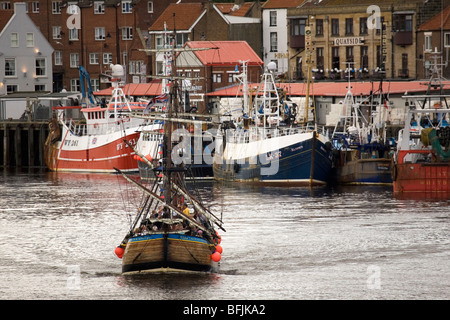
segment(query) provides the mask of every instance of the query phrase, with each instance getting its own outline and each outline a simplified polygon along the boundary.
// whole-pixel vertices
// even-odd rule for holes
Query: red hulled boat
[[[45,160],[49,169],[53,171],[84,172],[115,172],[114,167],[124,171],[138,171],[137,161],[134,157],[135,153],[131,146],[136,144],[139,138],[139,129],[144,120],[130,117],[131,111],[143,110],[146,106],[142,104],[133,104],[128,101],[119,85],[117,79],[113,79],[113,90],[110,102],[101,106],[95,106],[82,108],[83,119],[77,122],[65,116],[65,107],[56,108],[53,118],[50,124],[50,132],[45,145]],[[121,66],[115,65],[113,69],[113,76],[120,76]]]

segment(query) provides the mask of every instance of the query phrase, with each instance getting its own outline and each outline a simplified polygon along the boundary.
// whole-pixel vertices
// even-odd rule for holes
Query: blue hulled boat
[[[258,88],[252,109],[244,104],[241,117],[234,121],[224,121],[221,126],[217,135],[213,166],[214,177],[220,181],[233,181],[279,185],[320,185],[328,182],[332,165],[332,152],[331,143],[325,134],[314,125],[314,115],[306,98],[303,110],[286,98],[285,94],[278,89],[274,81],[270,63],[267,72],[263,73],[263,80]],[[244,88],[244,95],[248,92]]]

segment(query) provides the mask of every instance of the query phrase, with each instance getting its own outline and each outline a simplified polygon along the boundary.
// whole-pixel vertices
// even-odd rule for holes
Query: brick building
[[[205,94],[209,92],[213,92],[224,87],[230,86],[236,83],[234,76],[240,74],[241,61],[247,61],[249,82],[259,82],[262,71],[263,62],[246,41],[188,41],[184,47],[193,49],[200,48],[210,48],[209,50],[191,51],[181,52],[178,56],[176,62],[176,69],[178,74],[188,77],[198,78],[191,81],[189,88],[191,96],[191,100],[195,105],[200,113],[205,113],[207,100],[205,98]]]
[[[0,2],[4,8],[10,7],[13,2],[25,2],[28,14],[54,48],[53,59],[53,91],[58,92],[64,88],[68,91],[80,91],[80,83],[78,66],[83,66],[89,73],[92,85],[94,90],[106,88],[110,86],[108,74],[110,63],[125,65],[127,77],[126,82],[146,82],[146,75],[151,74],[151,54],[136,50],[142,48],[148,48],[151,44],[151,38],[148,32],[148,28],[166,8],[170,4],[178,0],[151,1],[141,0],[65,1],[51,0],[9,0]],[[203,0],[188,0],[192,2],[200,2]]]
[[[431,71],[434,60],[435,51],[437,52],[436,61],[440,76],[446,79],[450,79],[450,66],[448,62],[450,51],[450,6],[447,6],[446,8],[419,26],[417,34],[417,77],[420,79],[429,79],[431,76]]]

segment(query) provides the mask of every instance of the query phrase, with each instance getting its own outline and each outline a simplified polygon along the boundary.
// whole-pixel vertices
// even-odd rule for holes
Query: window
[[[36,76],[39,77],[44,77],[47,75],[46,72],[46,59],[44,58],[36,58],[35,64],[35,68]]]
[[[277,52],[277,32],[271,32],[270,35],[270,52]]]
[[[316,36],[323,36],[323,19],[317,19],[316,22]]]
[[[323,72],[324,66],[324,48],[322,47],[317,47],[316,50],[316,65],[317,69],[322,70],[321,72]]]
[[[0,9],[5,10],[9,10],[11,9],[11,5],[10,2],[2,1],[0,3]]]
[[[77,29],[73,28],[75,29],[71,29],[67,30],[69,31],[69,40],[76,40],[80,39],[78,37],[78,29]]]
[[[14,85],[7,85],[6,88],[7,93],[11,93],[18,92],[18,85],[12,84]]]
[[[410,14],[395,14],[394,17],[394,30],[397,31],[412,31],[412,15]]]
[[[11,47],[19,47],[19,34],[17,33],[11,33],[10,39],[11,45]]]
[[[105,28],[103,27],[96,27],[95,30],[95,40],[105,40]]]
[[[62,59],[62,51],[55,51],[54,54],[54,65],[61,65],[63,64]]]
[[[140,74],[138,75],[145,74],[144,68],[145,70],[144,61],[140,60],[131,60],[129,63],[129,73],[132,74]]]
[[[53,26],[52,29],[52,35],[53,39],[61,39],[61,26]]]
[[[332,34],[334,36],[338,36],[339,34],[339,19],[333,19],[331,20]]]
[[[277,12],[275,11],[270,11],[269,16],[270,14],[270,26],[277,26]]]
[[[228,73],[228,81],[229,83],[233,83],[235,78],[234,77],[235,73]]]
[[[444,46],[446,47],[450,47],[450,33],[444,33]]]
[[[359,30],[360,35],[366,35],[368,34],[367,19],[366,17],[362,17],[364,18],[360,18],[360,32]]]
[[[354,47],[352,46],[347,46],[346,48],[345,46],[346,52],[346,62],[353,62],[354,60]],[[353,65],[348,66],[347,64],[346,67],[353,68]]]
[[[80,80],[78,79],[71,79],[70,83],[71,91],[72,92],[80,92]]]
[[[221,83],[222,81],[222,74],[220,73],[213,73],[213,82],[216,83]]]
[[[153,1],[148,1],[147,5],[148,13],[153,13]]]
[[[378,45],[377,46],[377,50],[376,48],[377,54],[377,58],[376,56],[377,62],[377,67],[382,69],[383,71],[384,67],[384,64],[382,52],[382,46]]]
[[[78,68],[79,66],[79,54],[77,53],[70,53],[70,67],[73,68]]]
[[[98,1],[94,2],[94,14],[104,14],[104,2],[101,2]]]
[[[381,28],[377,28],[376,31],[376,35],[380,35],[382,30],[384,34],[386,31],[386,25],[384,23],[384,17],[382,17],[380,18]]]
[[[98,91],[100,88],[100,83],[99,79],[91,79],[90,81],[91,83],[92,91]],[[102,113],[103,115],[104,117],[104,113]]]
[[[132,6],[131,1],[122,1],[122,13],[131,13],[132,11]]]
[[[67,9],[67,14],[71,15],[75,15],[80,14],[80,10],[79,6],[75,3],[69,3]]]
[[[35,1],[31,2],[32,6],[32,13],[39,13],[39,1]]]
[[[332,68],[335,72],[336,71],[340,70],[340,64],[339,51],[339,47],[332,47]]]
[[[34,47],[34,34],[32,33],[27,33],[26,36],[26,46],[29,47]]]
[[[108,64],[108,65],[112,63],[112,53],[103,53],[103,64]]]
[[[41,85],[35,85],[35,91],[39,92],[43,92],[46,91],[46,86],[43,84],[39,84]]]
[[[61,14],[61,1],[53,1],[52,4],[52,14]]]
[[[306,20],[304,19],[292,19],[291,22],[290,33],[291,31],[291,36],[294,36],[305,35],[305,30]]]
[[[360,68],[367,72],[368,70],[368,46],[361,46],[360,49]]]
[[[351,18],[346,18],[345,21],[346,30],[345,33],[347,35],[353,35],[353,19]]]
[[[122,40],[132,40],[133,38],[132,27],[123,27],[122,30]]]
[[[429,52],[432,51],[432,32],[425,32],[424,35],[424,50]]]
[[[99,64],[99,54],[97,53],[90,53],[89,56],[89,63],[92,64],[96,65]]]
[[[178,33],[176,37],[176,46],[181,48],[188,39],[188,35],[190,34],[184,33]]]
[[[15,77],[16,75],[16,63],[15,58],[5,58],[5,77]]]

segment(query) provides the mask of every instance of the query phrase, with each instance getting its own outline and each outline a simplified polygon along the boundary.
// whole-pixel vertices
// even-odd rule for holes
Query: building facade
[[[25,3],[15,3],[13,9],[0,10],[0,95],[10,93],[22,91],[32,91],[51,92],[53,79],[52,74],[52,58],[53,48],[39,29],[28,16]]]
[[[307,71],[307,62],[310,61],[315,79],[329,79],[336,80],[350,77],[361,79],[375,76],[396,79],[413,79],[417,78],[416,49],[417,42],[416,33],[419,24],[430,12],[437,9],[432,6],[426,6],[423,1],[416,0],[407,2],[390,1],[386,0],[378,1],[376,5],[372,1],[362,0],[357,2],[346,0],[324,0],[319,2],[315,1],[306,1],[299,7],[289,9],[287,15],[289,27],[289,58],[291,62],[290,76],[294,79],[303,79]],[[305,30],[310,33],[305,38]]]
[[[277,72],[282,73],[287,73],[290,68],[288,41],[288,25],[287,14],[289,8],[294,9],[303,3],[304,0],[268,0],[263,4],[262,9],[263,51],[263,60],[265,65],[273,61],[277,66]]]
[[[446,8],[430,19],[419,26],[417,34],[417,77],[420,79],[429,79],[433,74],[433,65],[436,65],[437,76],[438,75],[446,79],[450,79],[450,66],[448,62],[450,51],[450,6],[447,6]]]

